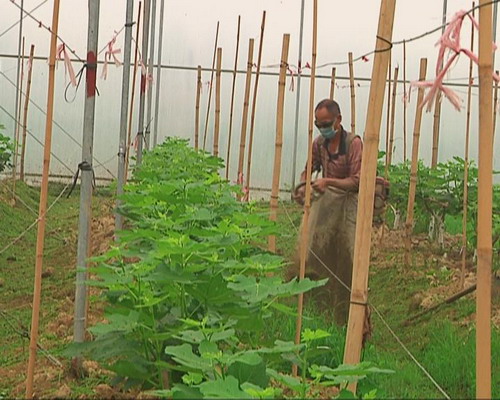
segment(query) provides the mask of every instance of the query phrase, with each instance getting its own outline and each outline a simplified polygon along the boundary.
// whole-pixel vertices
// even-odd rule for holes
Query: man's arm
[[[313,143],[312,148],[312,173],[315,171],[319,171],[321,168],[321,163],[319,146],[317,140],[319,139],[315,139]],[[307,173],[307,161],[306,164],[302,173],[301,172],[300,181],[301,183],[306,181]]]
[[[325,190],[327,186],[333,186],[343,190],[354,191],[358,191],[359,185],[359,180],[361,168],[362,148],[362,142],[360,138],[355,138],[352,142],[349,149],[348,160],[350,166],[349,175],[347,178],[325,178],[319,181],[313,186],[316,190],[323,191]]]

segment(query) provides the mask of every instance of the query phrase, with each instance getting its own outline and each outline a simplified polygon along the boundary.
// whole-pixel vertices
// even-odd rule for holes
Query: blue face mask
[[[333,139],[337,135],[338,131],[333,129],[333,126],[329,127],[323,128],[318,128],[322,136],[326,139]]]

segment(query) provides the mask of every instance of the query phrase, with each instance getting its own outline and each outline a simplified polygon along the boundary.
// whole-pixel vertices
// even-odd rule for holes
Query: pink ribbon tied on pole
[[[451,89],[444,86],[443,81],[446,74],[450,69],[461,53],[463,53],[476,64],[478,64],[478,57],[468,49],[461,47],[460,40],[460,34],[464,19],[468,16],[475,29],[479,30],[479,24],[468,11],[461,10],[456,13],[446,28],[442,36],[436,44],[440,46],[436,67],[436,77],[434,81],[412,82],[409,86],[418,87],[422,87],[430,89],[423,101],[422,106],[427,105],[427,111],[430,111],[439,90],[441,91],[452,104],[458,112],[461,108],[461,98]],[[446,51],[451,54],[445,64],[444,59]],[[495,73],[493,73],[493,79],[500,82],[500,77]],[[498,47],[493,43],[494,50]]]
[[[66,47],[64,43],[63,43],[58,46],[57,51],[57,60],[62,60],[64,61],[65,69],[65,76],[69,75],[70,83],[76,88],[77,84],[75,73],[72,66],[70,58],[66,50]]]
[[[108,63],[112,58],[117,68],[118,67],[121,66],[122,62],[116,57],[116,55],[121,53],[121,49],[114,49],[114,45],[116,41],[117,34],[115,32],[115,36],[108,42],[107,47],[107,51],[105,52],[105,56],[103,70],[101,76],[105,81],[107,78]]]

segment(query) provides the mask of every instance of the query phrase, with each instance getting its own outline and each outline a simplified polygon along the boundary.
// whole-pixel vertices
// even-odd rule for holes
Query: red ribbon
[[[114,49],[114,45],[116,41],[117,35],[115,31],[115,36],[108,42],[107,47],[107,51],[105,52],[105,56],[103,70],[101,76],[105,81],[107,78],[108,62],[112,59],[113,59],[116,66],[117,67],[121,66],[122,62],[116,57],[116,54],[120,54],[121,53],[121,49]]]
[[[72,66],[70,58],[66,50],[65,44],[63,43],[58,46],[57,51],[57,60],[62,60],[64,61],[65,69],[65,76],[69,76],[70,82],[75,88],[77,85],[76,77]]]

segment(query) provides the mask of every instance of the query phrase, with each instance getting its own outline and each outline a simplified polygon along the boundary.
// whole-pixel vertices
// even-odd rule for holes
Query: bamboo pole
[[[19,93],[18,100],[16,112],[17,117],[15,123],[15,148],[13,166],[13,190],[12,190],[14,198],[13,197],[14,202],[15,200],[17,173],[19,154],[19,143],[21,124],[20,118],[21,120],[22,88],[22,83],[24,75],[25,44],[25,39],[23,35],[22,42],[21,58],[20,73],[20,78],[18,84],[17,92]]]
[[[147,67],[148,71],[148,76],[152,78],[154,71],[153,72],[154,64],[155,44],[156,22],[156,14],[157,4],[156,0],[151,0],[151,7],[150,26],[149,41],[150,39],[149,48],[149,58]],[[147,94],[147,113],[144,136],[144,140],[145,148],[149,151],[151,140],[150,135],[152,119],[153,105],[153,93],[152,86],[151,84]]]
[[[396,67],[394,71],[394,75],[392,92],[391,113],[390,131],[389,140],[389,144],[386,162],[386,169],[388,170],[392,162],[394,147],[395,120],[396,106],[397,87],[398,81],[398,75],[399,67]]]
[[[351,131],[354,135],[355,133],[356,117],[356,113],[355,90],[355,86],[353,66],[353,56],[352,52],[348,52],[349,68],[350,88],[351,110]]]
[[[476,397],[482,399],[491,398],[491,290],[492,258],[492,185],[493,151],[492,145],[493,135],[492,119],[493,115],[492,104],[492,74],[493,70],[492,61],[493,54],[492,47],[492,8],[490,0],[480,0],[479,19],[479,122],[478,190],[477,261],[476,332]]]
[[[243,174],[244,162],[246,139],[247,128],[248,122],[248,114],[250,94],[253,63],[253,59],[254,39],[249,39],[246,76],[245,86],[244,101],[242,117],[241,131],[240,136],[240,146],[238,164],[238,183],[243,184]]]
[[[281,168],[283,140],[284,101],[285,97],[286,75],[288,63],[288,58],[290,35],[288,34],[284,34],[283,39],[278,89],[276,121],[276,128],[275,149],[272,190],[270,204],[270,221],[276,221],[277,217]],[[274,235],[270,235],[268,241],[269,251],[276,252],[276,238]]]
[[[357,364],[360,360],[362,344],[363,328],[366,316],[366,308],[368,297],[368,280],[373,213],[373,208],[380,129],[382,116],[385,91],[385,80],[387,75],[389,52],[382,50],[387,48],[387,42],[392,42],[392,36],[395,8],[395,0],[382,0],[381,4],[376,45],[369,98],[368,103],[366,128],[364,136],[364,145],[361,169],[354,255],[351,301],[344,359],[344,364]],[[350,389],[355,392],[356,384],[350,384]]]
[[[161,72],[162,68],[161,66],[162,56],[163,42],[164,12],[165,0],[161,0],[159,22],[160,20],[159,29],[158,57],[157,66],[156,91],[154,108],[155,112],[153,134],[153,147],[156,147],[158,140],[158,132],[159,112],[160,100],[161,78]]]
[[[234,108],[234,100],[236,84],[237,69],[239,52],[240,34],[241,16],[238,16],[237,35],[235,58],[233,73],[231,96],[230,112],[229,125],[228,140],[226,160],[226,170],[225,175],[226,181],[229,177],[230,157],[232,137],[233,114]]]
[[[306,261],[308,252],[309,235],[309,231],[308,227],[311,204],[311,193],[312,189],[311,185],[312,171],[312,155],[313,133],[314,110],[315,96],[315,85],[317,46],[318,14],[318,0],[313,0],[313,10],[312,47],[311,70],[310,80],[309,101],[308,139],[308,148],[306,170],[306,178],[304,211],[300,241],[300,259],[299,280],[303,280],[305,276]],[[297,311],[295,340],[295,344],[299,344],[301,341],[302,321],[304,294],[299,292]],[[292,374],[297,377],[298,368],[297,364],[293,364],[292,369]]]
[[[414,218],[414,207],[417,183],[420,134],[421,128],[422,113],[423,109],[422,105],[424,94],[424,87],[419,87],[416,108],[413,137],[410,179],[406,219],[406,228],[405,241],[406,245],[405,260],[406,265],[408,266],[410,262],[411,242]],[[420,61],[420,66],[419,81],[424,81],[426,76],[427,64],[427,59],[423,57]]]
[[[130,65],[132,41],[133,11],[133,0],[127,0],[126,4],[125,27],[124,52],[122,78],[122,86],[120,112],[119,141],[118,156],[118,169],[116,197],[115,224],[115,230],[118,231],[122,229],[123,225],[123,217],[119,211],[121,204],[120,198],[124,191],[124,187],[126,176],[127,130],[128,105],[130,88]]]
[[[25,178],[25,159],[26,149],[27,131],[28,109],[29,105],[31,88],[32,78],[33,63],[34,51],[35,46],[31,45],[30,51],[29,62],[30,67],[28,71],[27,84],[26,89],[24,109],[23,122],[22,148],[21,149],[20,175],[20,179],[24,182]]]
[[[463,198],[463,204],[462,235],[462,261],[460,279],[460,287],[464,289],[466,268],[467,248],[467,230],[468,208],[468,187],[469,165],[469,155],[470,133],[471,108],[473,77],[472,78],[474,61],[470,60],[469,65],[469,82],[467,96],[466,126],[465,139],[464,162],[464,177],[463,183],[464,187]],[[473,54],[474,48],[474,26],[471,29],[471,44],[470,49]],[[474,11],[472,15],[474,16]],[[474,2],[473,7],[474,9]]]
[[[498,100],[498,92],[499,82],[495,80],[494,87],[494,101],[493,105],[494,109],[493,114],[493,144],[492,148],[494,148],[495,135],[496,131],[496,123],[498,111],[498,105],[499,107]],[[496,74],[499,75],[499,71],[497,69]],[[495,6],[498,6],[498,3],[495,3]]]
[[[433,127],[432,151],[431,160],[431,168],[435,168],[437,166],[438,160],[439,141],[440,133],[440,121],[442,102],[442,94],[438,90],[435,101]],[[447,6],[447,0],[443,0],[442,27],[441,32],[444,33],[446,20]]]
[[[221,92],[220,94],[221,86],[221,78],[222,48],[217,48],[216,81],[216,85],[215,108],[215,116],[214,131],[213,152],[214,156],[219,157],[219,145],[220,123],[220,110]]]
[[[17,169],[17,165],[19,141],[21,98],[22,78],[23,74],[22,72],[24,61],[24,47],[23,26],[24,0],[21,0],[20,5],[20,9],[18,43],[17,68],[16,73],[16,82],[15,105],[15,113],[14,136],[14,152],[12,173],[13,183],[13,199],[15,202],[15,189]]]
[[[135,93],[136,81],[137,70],[138,64],[138,46],[140,30],[141,20],[141,12],[142,2],[139,2],[138,11],[136,33],[135,44],[134,65],[133,69],[132,88],[131,94],[129,111],[128,128],[127,143],[125,165],[125,173],[124,182],[128,181],[127,180],[130,153],[132,142],[131,144],[132,121],[133,114]]]
[[[297,79],[297,87],[295,99],[294,133],[293,136],[292,161],[291,187],[295,189],[296,183],[297,161],[297,150],[299,130],[299,122],[302,79],[302,65],[303,43],[304,20],[305,8],[305,0],[301,0],[299,32],[298,42]]]
[[[143,149],[144,145],[144,133],[145,125],[148,126],[148,121],[145,122],[146,100],[146,88],[148,84],[148,72],[145,67],[141,72],[141,77],[139,101],[138,127],[137,134],[136,166],[140,166],[142,162]],[[142,63],[145,64],[148,62],[149,41],[150,26],[151,0],[144,0],[144,20],[143,25],[142,48]]]
[[[195,116],[195,130],[194,139],[195,149],[198,150],[199,144],[199,131],[200,109],[200,101],[202,84],[201,73],[201,67],[202,66],[198,65],[197,74],[197,91],[196,95]]]
[[[54,90],[57,36],[58,30],[59,12],[60,0],[54,0],[53,13],[51,31],[51,39],[49,61],[47,107],[45,133],[44,156],[39,206],[39,212],[37,236],[35,272],[33,298],[32,314],[30,335],[29,356],[26,383],[26,398],[31,399],[33,396],[33,383],[37,349],[41,295],[41,291],[45,230],[47,205],[49,170],[50,164],[53,118]]]
[[[407,158],[407,106],[409,98],[406,87],[406,41],[403,41],[403,94],[404,98],[403,107],[403,161],[406,162]]]
[[[390,56],[388,72],[387,85],[387,102],[386,125],[385,149],[385,161],[386,159],[385,168],[385,177],[388,178],[388,150],[390,145],[389,140],[390,142],[390,131],[391,123],[390,119],[391,113],[391,84],[392,62],[392,53]]]
[[[207,110],[205,122],[203,142],[203,150],[207,149],[206,148],[206,144],[208,128],[210,112],[212,93],[212,87],[213,83],[214,71],[216,59],[216,55],[218,43],[219,29],[219,22],[218,20],[216,30],[216,34],[214,48],[212,64],[211,75],[209,89],[209,95],[207,105]]]
[[[253,144],[255,121],[257,99],[259,78],[260,78],[260,73],[262,57],[262,53],[264,37],[265,24],[266,16],[266,11],[263,11],[260,40],[259,45],[257,65],[256,73],[253,96],[252,105],[250,127],[247,160],[246,183],[246,198],[249,199],[250,192],[250,188],[251,180],[250,181]]]
[[[336,73],[336,69],[337,68],[333,67],[331,73],[330,91],[330,95],[329,96],[330,100],[334,100],[335,87]]]
[[[87,291],[85,282],[87,278],[87,262],[89,251],[92,214],[92,197],[94,173],[92,168],[95,116],[97,63],[98,41],[100,0],[89,0],[88,32],[87,43],[86,93],[84,108],[82,147],[82,161],[79,167],[81,171],[80,201],[77,248],[76,279],[74,326],[74,343],[81,343],[85,341],[86,310],[86,299]],[[76,368],[80,371],[81,359],[77,358]]]

